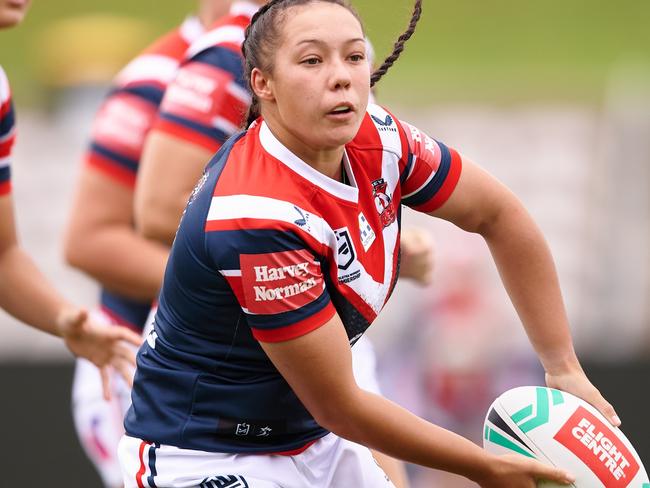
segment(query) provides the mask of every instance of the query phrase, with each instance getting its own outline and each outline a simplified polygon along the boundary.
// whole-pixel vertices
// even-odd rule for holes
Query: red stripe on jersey
[[[311,441],[310,441],[301,447],[299,448],[287,451],[276,452],[272,452],[264,453],[265,454],[277,455],[288,456],[294,456],[300,454],[305,451],[320,439],[316,439]]]
[[[85,159],[86,163],[89,167],[99,171],[108,176],[113,180],[132,189],[135,187],[137,175],[133,172],[109,159],[95,153],[88,152]]]
[[[15,142],[15,134],[13,134],[5,140],[1,142],[0,143],[0,158],[9,156],[11,154],[11,150],[14,142]]]
[[[175,29],[160,38],[144,50],[142,54],[156,54],[169,56],[169,57],[180,60],[184,55],[189,46],[187,41],[183,38],[179,29]]]
[[[442,206],[446,202],[453,192],[460,178],[462,170],[462,159],[458,152],[451,148],[448,148],[451,155],[451,159],[449,171],[442,186],[435,195],[435,196],[424,204],[415,208],[418,211],[429,213],[434,211]]]
[[[165,119],[158,118],[155,122],[153,128],[154,131],[158,131],[175,137],[182,140],[183,142],[195,144],[203,148],[212,153],[215,153],[221,146],[220,142],[208,136],[203,135],[183,126]]]
[[[333,305],[330,301],[323,309],[304,320],[285,327],[270,329],[260,329],[251,327],[252,333],[255,339],[261,342],[268,342],[273,343],[286,341],[300,337],[320,327],[329,321],[335,315],[336,311]]]
[[[0,196],[2,196],[6,195],[10,193],[12,188],[11,181],[7,181],[3,182],[0,182]]]

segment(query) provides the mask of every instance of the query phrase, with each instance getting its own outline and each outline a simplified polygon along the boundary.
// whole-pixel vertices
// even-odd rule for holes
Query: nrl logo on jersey
[[[372,120],[375,122],[376,126],[379,131],[387,132],[397,132],[397,128],[394,124],[393,118],[389,115],[386,115],[385,119],[383,120],[375,115],[371,115]]]
[[[372,181],[373,191],[373,195],[377,211],[380,215],[380,219],[383,228],[387,227],[396,220],[396,214],[392,200],[392,199],[387,192],[387,182],[382,178]]]

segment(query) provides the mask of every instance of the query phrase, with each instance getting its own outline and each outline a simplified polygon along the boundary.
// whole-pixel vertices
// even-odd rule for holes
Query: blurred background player
[[[103,390],[105,398],[109,396],[108,381],[109,370],[108,365],[112,364],[117,372],[126,378],[130,378],[130,363],[134,362],[133,352],[124,341],[138,344],[137,335],[129,331],[118,330],[89,321],[86,312],[67,302],[50,284],[37,268],[32,260],[19,245],[14,217],[10,160],[15,137],[15,119],[9,83],[4,71],[0,65],[0,307],[21,321],[47,333],[61,337],[70,351],[77,356],[83,357],[100,368],[100,372],[90,365],[98,379],[98,389],[101,395]],[[12,27],[22,21],[29,5],[28,1],[19,2],[7,0],[0,0],[0,28]]]
[[[144,236],[171,246],[183,208],[206,163],[225,141],[241,127],[251,99],[243,74],[241,55],[241,43],[244,37],[244,31],[252,16],[267,1],[249,2],[238,1],[232,4],[230,15],[220,20],[189,49],[175,79],[169,84],[161,105],[160,112],[147,138],[139,172],[135,200],[136,223]],[[402,276],[410,278],[423,285],[430,283],[433,264],[433,256],[430,238],[423,230],[413,228],[404,232],[402,250]],[[355,373],[359,382],[372,391],[379,392],[379,385],[376,378],[376,360],[372,344],[363,337],[354,348]],[[406,477],[401,465],[377,452],[384,467],[398,486],[406,486]]]
[[[168,250],[165,246],[137,235],[133,226],[133,195],[143,143],[154,119],[167,84],[174,76],[180,60],[187,49],[216,19],[228,11],[230,2],[226,0],[199,0],[196,14],[186,18],[180,26],[156,41],[125,67],[116,77],[112,88],[95,117],[89,146],[85,156],[67,231],[65,253],[68,262],[97,280],[102,287],[99,308],[93,313],[97,320],[141,333],[146,318],[160,287]],[[108,404],[100,395],[100,381],[94,369],[84,360],[77,360],[72,395],[74,422],[80,442],[107,487],[118,487],[122,485],[116,454],[117,443],[123,432],[123,416],[130,402],[130,390],[123,382],[113,381],[113,400]]]

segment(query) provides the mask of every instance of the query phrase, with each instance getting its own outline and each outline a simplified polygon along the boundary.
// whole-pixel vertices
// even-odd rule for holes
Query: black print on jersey
[[[386,116],[385,120],[382,121],[381,119],[371,114],[371,118],[378,124],[382,126],[386,126],[387,127],[392,125],[393,121],[392,117],[389,115]]]
[[[388,114],[383,121],[381,119],[371,114],[371,117],[378,127],[376,128],[381,132],[397,132],[396,126],[394,126],[392,117]]]
[[[335,233],[337,240],[338,268],[344,270],[348,269],[350,265],[354,262],[356,256],[349,232],[347,228],[343,228],[335,231]]]
[[[301,227],[303,227],[307,224],[307,220],[303,212],[296,206],[294,206],[294,209],[300,214],[300,218],[294,221],[295,224]]]
[[[200,484],[200,488],[249,488],[248,484],[243,476],[226,475],[224,476],[214,476],[204,479],[202,483]]]

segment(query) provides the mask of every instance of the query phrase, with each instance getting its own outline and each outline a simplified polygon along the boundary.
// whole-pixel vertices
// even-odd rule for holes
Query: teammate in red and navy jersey
[[[42,331],[62,337],[68,349],[76,355],[101,368],[101,378],[99,388],[107,396],[111,395],[107,384],[108,368],[112,365],[129,382],[131,377],[130,363],[135,363],[134,355],[126,343],[136,345],[140,342],[137,335],[127,330],[118,331],[100,324],[96,321],[88,321],[86,312],[70,304],[54,289],[19,245],[14,217],[13,200],[11,192],[10,161],[12,147],[15,137],[15,121],[10,88],[5,72],[0,66],[0,307],[20,320]],[[12,27],[22,20],[29,5],[28,1],[20,2],[0,0],[0,28]]]
[[[241,48],[245,30],[252,16],[265,1],[233,1],[229,14],[216,22],[209,31],[190,47],[176,77],[170,84],[162,101],[161,109],[145,146],[139,178],[142,184],[138,186],[135,197],[136,224],[144,236],[169,244],[173,239],[181,212],[193,187],[210,157],[240,127],[251,100],[243,75]],[[151,191],[154,180],[156,191]]]
[[[10,167],[10,159],[12,148],[15,138],[15,126],[14,113],[9,83],[5,73],[0,65],[0,196],[8,194],[11,190]]]
[[[352,373],[350,349],[382,309],[393,288],[399,270],[400,210],[402,203],[485,237],[518,311],[546,369],[548,385],[568,390],[588,399],[612,419],[614,412],[582,372],[573,348],[553,263],[541,233],[515,196],[474,164],[375,105],[367,106],[369,90],[396,59],[419,18],[420,0],[406,36],[396,44],[394,53],[371,78],[365,57],[366,45],[360,21],[344,0],[272,0],[254,16],[244,44],[245,70],[261,117],[246,131],[230,139],[211,161],[188,203],[169,258],[154,327],[138,355],[138,367],[119,455],[127,486],[196,486],[233,485],[261,487],[390,486],[362,444],[414,463],[459,473],[486,487],[532,487],[538,477],[566,484],[572,480],[567,473],[519,456],[494,457],[463,438],[416,417],[387,400],[359,388]]]
[[[189,47],[215,19],[226,12],[229,2],[225,0],[203,0],[198,3],[197,15],[189,17],[177,28],[160,38],[127,65],[116,77],[113,87],[100,108],[95,119],[67,235],[66,256],[71,264],[88,273],[102,285],[100,308],[95,314],[98,320],[141,332],[160,286],[168,249],[156,243],[140,238],[133,227],[133,194],[144,141],[158,112],[161,99],[169,82],[174,78],[180,61]],[[77,361],[73,390],[73,409],[76,428],[83,447],[97,469],[107,487],[122,486],[122,479],[116,456],[117,443],[123,432],[123,416],[130,403],[130,391],[122,382],[113,381],[113,404],[105,403],[98,392],[99,381],[95,372],[85,361]]]

